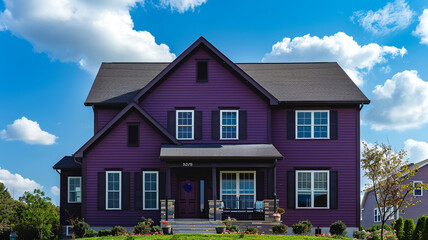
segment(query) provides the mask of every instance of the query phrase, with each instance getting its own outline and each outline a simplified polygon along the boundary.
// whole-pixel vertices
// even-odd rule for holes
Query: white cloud
[[[411,139],[407,139],[404,143],[405,147],[406,152],[407,150],[407,155],[410,161],[415,163],[423,160],[428,159],[428,143],[423,141],[418,141]]]
[[[428,82],[423,81],[418,75],[418,72],[414,70],[410,71],[407,70],[396,74],[390,79],[386,80],[383,85],[377,85],[373,91],[371,108],[367,111],[365,120],[370,124],[372,129],[379,130],[404,130],[419,127],[428,122]]]
[[[175,57],[166,44],[157,44],[154,37],[150,32],[133,30],[134,24],[130,14],[131,8],[136,7],[137,3],[143,3],[143,0],[94,0],[90,1],[82,0],[41,0],[37,1],[17,0],[4,0],[5,10],[0,13],[0,29],[8,30],[17,36],[26,39],[34,46],[35,51],[47,53],[51,58],[66,62],[76,62],[84,69],[93,73],[97,71],[101,62],[122,61],[172,61]],[[187,4],[187,8],[195,6]]]
[[[59,196],[60,194],[60,188],[56,186],[52,186],[51,189],[51,193],[55,196]]]
[[[387,34],[394,31],[399,30],[405,29],[410,25],[415,14],[410,8],[408,4],[403,0],[396,0],[396,1],[387,3],[384,7],[376,11],[360,11],[354,12],[353,19],[358,19],[358,21],[365,30],[371,32],[375,34]]]
[[[419,16],[419,23],[416,28],[414,32],[413,30],[413,34],[421,38],[420,43],[428,45],[428,9],[424,9],[424,10],[421,16]]]
[[[8,141],[12,141],[16,140],[23,141],[29,144],[33,144],[50,145],[54,144],[58,137],[47,132],[42,130],[39,125],[36,121],[32,121],[26,118],[27,117],[23,117],[14,121],[13,124],[7,125],[6,129],[0,130],[0,137]]]
[[[170,6],[171,10],[173,11],[175,10],[181,13],[182,13],[190,9],[194,10],[197,7],[207,2],[207,0],[160,0],[161,6],[166,7]]]
[[[10,173],[9,171],[0,167],[0,182],[1,182],[7,187],[10,194],[16,199],[20,196],[25,192],[27,191],[29,192],[33,192],[35,188],[36,189],[42,189],[43,187],[39,184],[33,180],[31,180],[28,178],[24,178],[19,174],[15,173],[15,174]]]
[[[407,51],[403,46],[401,49],[391,46],[383,46],[373,43],[365,45],[360,45],[351,37],[341,31],[331,36],[325,36],[322,38],[315,36],[306,35],[301,37],[296,37],[292,39],[286,37],[281,41],[274,44],[270,53],[265,54],[262,60],[263,62],[284,61],[295,61],[299,62],[312,61],[337,61],[356,84],[360,86],[363,85],[363,76],[377,64],[387,61],[385,57],[389,55],[390,57],[403,56]]]

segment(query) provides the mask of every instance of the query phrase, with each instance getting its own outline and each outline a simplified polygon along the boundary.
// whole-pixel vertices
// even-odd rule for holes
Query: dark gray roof
[[[286,103],[310,103],[314,102],[337,103],[370,103],[367,98],[347,75],[337,63],[334,62],[330,63],[241,63],[235,64],[277,99],[281,102]],[[157,76],[170,63],[103,63],[100,68],[89,94],[84,105],[103,104],[127,104],[132,98],[141,89]]]
[[[81,164],[76,162],[74,157],[72,156],[64,156],[62,159],[53,166],[53,169],[79,169],[81,168]]]
[[[236,144],[231,145],[211,144],[188,144],[180,146],[172,145],[162,145],[160,155],[160,160],[204,160],[208,159],[227,160],[264,160],[262,159],[271,160],[277,159],[280,160],[284,158],[279,151],[271,144]]]

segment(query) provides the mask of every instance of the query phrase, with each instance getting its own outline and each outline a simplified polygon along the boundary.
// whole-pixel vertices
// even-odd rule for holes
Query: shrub
[[[229,230],[229,232],[231,227],[232,227],[234,221],[235,223],[236,219],[228,217],[227,219],[223,220],[223,224],[226,226],[226,230]]]
[[[405,220],[404,225],[404,236],[403,240],[412,240],[413,233],[415,229],[415,225],[413,219],[409,219],[409,218]]]
[[[374,225],[370,228],[366,229],[366,231],[373,232],[381,229],[381,225],[376,225],[376,224]],[[389,226],[385,224],[384,227],[384,229],[390,231],[392,230],[390,226],[389,228]]]
[[[254,234],[258,232],[258,229],[254,227],[248,227],[246,230],[247,233]]]
[[[273,233],[278,234],[282,234],[287,233],[288,226],[283,224],[279,224],[281,225],[274,225],[272,228]]]
[[[399,240],[403,240],[404,236],[404,222],[402,217],[400,216],[399,218],[395,220],[392,224],[393,228],[395,231],[396,235]]]
[[[127,233],[126,229],[124,227],[120,226],[114,226],[111,231],[111,234],[114,236],[126,235]]]
[[[139,222],[134,228],[132,232],[134,234],[148,234],[152,232],[152,228],[150,224],[150,223],[141,221],[143,222]]]
[[[397,240],[397,238],[394,233],[393,230],[385,230],[384,228],[384,240]],[[367,239],[374,240],[381,240],[381,230],[377,230],[373,232],[367,232],[369,233],[369,237],[368,235]]]
[[[336,221],[336,222],[330,225],[330,233],[333,235],[345,236],[347,233],[346,228],[348,227],[341,221]]]
[[[162,228],[159,226],[157,225],[152,227],[152,231],[155,232],[161,233],[162,232]]]
[[[412,238],[414,240],[423,240],[422,237],[423,232],[425,224],[426,219],[427,221],[427,216],[423,216],[425,215],[418,217],[418,218],[415,230],[414,230]]]
[[[424,229],[422,237],[422,239],[428,239],[428,222],[426,219]]]
[[[239,226],[235,225],[233,225],[228,229],[230,233],[231,232],[240,232],[240,230]]]
[[[312,224],[307,220],[303,220],[305,221],[301,221],[296,224],[293,224],[292,227],[294,233],[300,235],[305,235],[310,233],[312,229]]]
[[[92,229],[88,229],[88,230],[85,235],[86,238],[89,238],[97,236],[97,232],[96,231]]]
[[[98,232],[98,236],[107,236],[111,235],[111,231],[106,229],[102,229]]]
[[[370,235],[364,230],[355,230],[353,233],[353,238],[360,239],[368,239],[366,238]]]
[[[74,235],[78,238],[82,238],[86,236],[90,228],[89,224],[88,224],[82,220],[75,222],[72,228],[73,230]]]

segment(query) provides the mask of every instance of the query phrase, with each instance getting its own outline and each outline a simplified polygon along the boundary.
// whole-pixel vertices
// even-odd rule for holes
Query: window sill
[[[128,144],[127,147],[139,147],[139,144]]]
[[[310,207],[296,207],[296,210],[330,210],[330,208],[328,207],[312,207],[314,208]]]

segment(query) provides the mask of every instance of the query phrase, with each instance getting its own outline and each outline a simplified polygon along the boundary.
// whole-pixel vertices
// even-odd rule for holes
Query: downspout
[[[279,160],[275,159],[273,167],[273,177],[274,179],[273,184],[274,192],[273,190],[274,200],[274,213],[276,213],[277,209],[277,202],[276,185],[276,166],[278,161]]]

